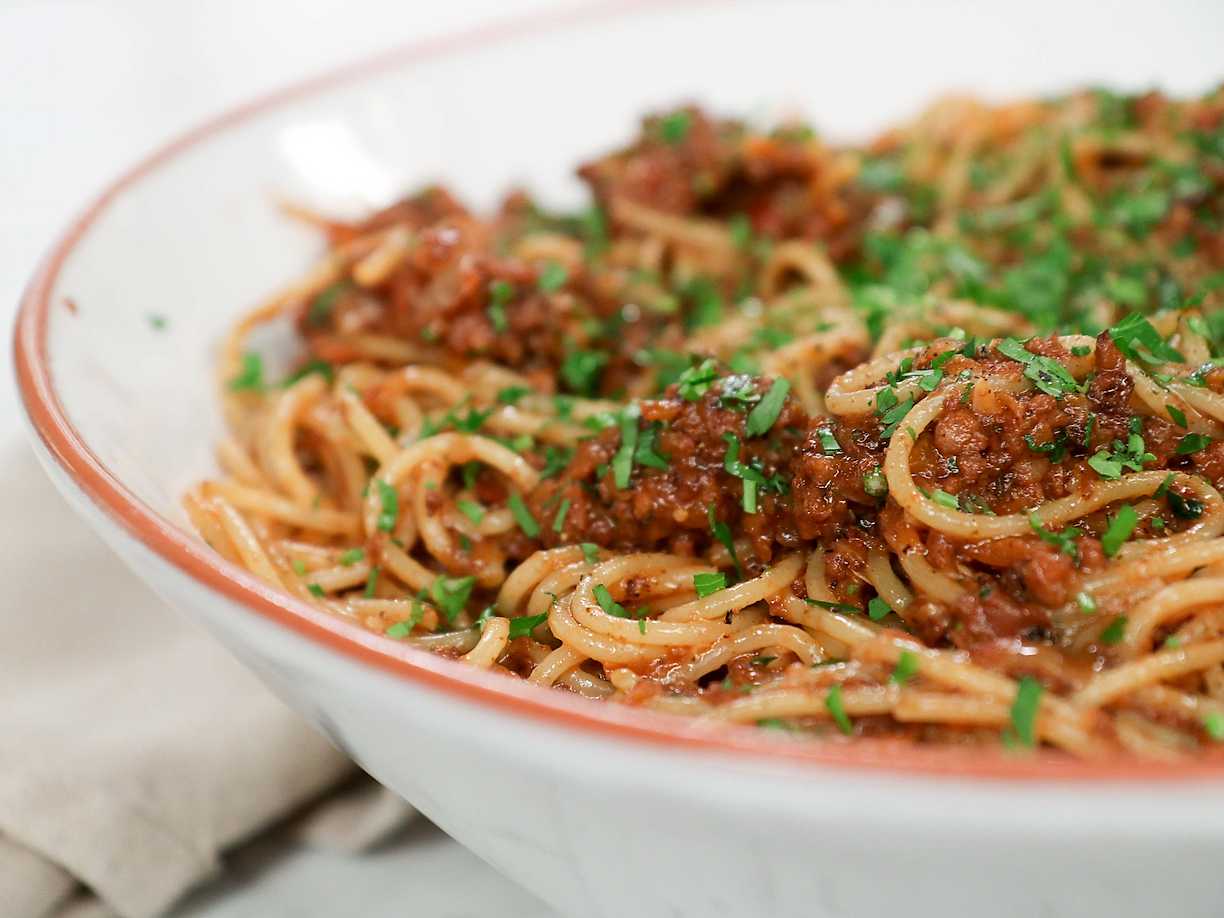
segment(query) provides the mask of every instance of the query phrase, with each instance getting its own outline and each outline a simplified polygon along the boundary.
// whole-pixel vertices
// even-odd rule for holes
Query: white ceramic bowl
[[[175,141],[119,180],[66,232],[30,286],[16,329],[16,368],[38,448],[55,482],[132,567],[172,603],[190,612],[366,768],[487,860],[567,914],[591,916],[924,916],[1219,915],[1224,912],[1224,767],[1219,758],[1185,765],[1081,764],[1053,757],[911,749],[885,743],[800,743],[749,730],[722,730],[567,697],[434,657],[348,626],[275,592],[215,556],[187,529],[177,499],[188,484],[208,471],[219,428],[211,375],[216,343],[235,315],[302,269],[320,245],[310,233],[277,215],[277,196],[338,212],[366,209],[428,179],[443,179],[480,206],[520,180],[557,202],[575,199],[574,163],[628,136],[642,110],[693,97],[728,112],[804,111],[834,134],[861,134],[951,88],[996,95],[1047,91],[1092,80],[1197,93],[1217,79],[1224,7],[1114,3],[1106,23],[1096,5],[824,4],[646,4],[554,16],[404,50],[255,103]]]

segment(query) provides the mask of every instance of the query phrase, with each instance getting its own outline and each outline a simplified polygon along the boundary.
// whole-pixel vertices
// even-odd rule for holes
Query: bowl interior
[[[361,213],[427,181],[442,181],[475,206],[490,207],[504,189],[523,184],[555,205],[582,200],[573,165],[630,135],[641,112],[689,99],[755,119],[802,113],[829,136],[863,136],[949,90],[1007,97],[1092,83],[1198,93],[1218,79],[1215,39],[1224,32],[1224,5],[1164,4],[1157,16],[1141,3],[1113,5],[1111,19],[1137,26],[1103,31],[1094,5],[778,3],[733,5],[679,2],[551,17],[402,53],[233,116],[150,163],[102,202],[53,277],[46,349],[55,388],[68,419],[91,450],[137,498],[179,523],[178,498],[189,483],[211,470],[213,446],[221,431],[212,379],[217,345],[234,318],[303,270],[321,248],[314,233],[280,214],[276,202],[286,199],[335,214]],[[292,351],[287,330],[264,341],[273,368]]]

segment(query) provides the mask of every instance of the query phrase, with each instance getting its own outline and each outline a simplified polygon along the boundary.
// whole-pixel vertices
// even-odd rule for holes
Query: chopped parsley
[[[571,501],[568,499],[563,499],[554,518],[552,528],[555,533],[562,533],[567,515],[571,506]]]
[[[1066,428],[1060,428],[1051,440],[1040,444],[1036,443],[1031,434],[1024,435],[1023,439],[1030,451],[1047,456],[1051,463],[1059,463],[1067,456],[1066,435]]]
[[[1106,530],[1101,537],[1102,549],[1108,557],[1114,557],[1134,530],[1138,521],[1138,517],[1134,508],[1128,504],[1120,507],[1118,511],[1110,521]]]
[[[874,621],[880,621],[893,611],[886,601],[878,596],[869,599],[867,610],[870,619]]]
[[[621,444],[611,463],[614,482],[618,489],[623,490],[629,486],[639,437],[638,421],[640,412],[637,405],[631,405],[621,413],[619,423],[621,435]]]
[[[828,710],[838,728],[843,734],[848,736],[853,733],[853,725],[845,710],[842,695],[842,688],[840,684],[835,684],[828,691],[825,703]]]
[[[1044,542],[1056,548],[1078,562],[1079,554],[1075,539],[1083,534],[1078,527],[1068,527],[1059,532],[1052,531],[1043,526],[1035,513],[1029,516],[1030,526],[1038,537]]]
[[[710,279],[703,277],[696,277],[684,286],[682,293],[692,304],[686,318],[686,324],[689,330],[715,325],[722,321],[724,310],[723,298],[718,289]]]
[[[937,489],[929,495],[931,499],[934,503],[949,509],[958,510],[959,506],[958,497],[940,489]]]
[[[1100,634],[1100,640],[1103,644],[1110,645],[1115,645],[1121,642],[1125,635],[1125,631],[1128,621],[1127,616],[1118,614]]]
[[[1175,450],[1175,455],[1188,455],[1204,449],[1212,443],[1211,438],[1205,435],[1194,433],[1187,433],[1179,442]]]
[[[549,613],[545,612],[537,615],[511,618],[509,628],[509,638],[513,639],[530,635],[535,628],[546,622]]]
[[[319,374],[329,383],[334,380],[335,372],[331,363],[320,359],[311,359],[306,362],[298,369],[283,380],[281,386],[288,387],[312,374]]]
[[[363,594],[365,598],[373,598],[375,594],[380,573],[380,568],[376,566],[370,568]]]
[[[786,379],[778,378],[773,383],[770,389],[766,394],[749,413],[745,427],[745,437],[758,437],[768,433],[778,419],[791,385]]]
[[[596,584],[593,589],[593,593],[597,603],[606,614],[616,617],[623,618],[631,617],[625,607],[615,601],[607,587],[603,584]]]
[[[777,718],[763,718],[756,721],[757,726],[764,729],[769,729],[785,731],[792,731],[791,726],[784,720]]]
[[[888,495],[888,484],[887,479],[881,467],[877,466],[863,475],[863,489],[868,496],[879,498]]]
[[[516,405],[525,396],[532,392],[529,388],[522,386],[512,386],[501,389],[497,394],[496,398],[499,403],[507,405]]]
[[[1143,438],[1138,432],[1132,432],[1125,443],[1115,439],[1108,449],[1100,450],[1088,459],[1088,465],[1103,478],[1110,480],[1118,480],[1124,470],[1141,471],[1144,465],[1156,461],[1156,457],[1146,450]]]
[[[1175,516],[1188,520],[1198,519],[1204,511],[1204,504],[1196,498],[1192,497],[1187,498],[1172,490],[1168,490],[1165,495],[1169,507]]]
[[[399,511],[398,493],[394,487],[381,478],[376,480],[380,505],[380,511],[377,517],[377,528],[384,532],[392,532],[395,528],[398,519]]]
[[[914,406],[915,402],[912,397],[908,397],[902,402],[893,388],[889,387],[880,390],[876,397],[875,412],[884,426],[881,435],[885,438],[890,438],[896,430],[899,424]]]
[[[688,401],[697,401],[709,390],[711,386],[719,377],[716,362],[712,359],[707,359],[697,366],[690,366],[682,372],[677,382],[678,391],[681,397]]]
[[[1210,712],[1205,715],[1202,721],[1204,730],[1210,739],[1215,742],[1220,742],[1224,741],[1224,715],[1219,712]]]
[[[738,249],[745,250],[750,248],[753,237],[752,223],[745,213],[736,213],[728,220],[728,229],[732,242]]]
[[[564,265],[551,261],[546,263],[540,272],[537,282],[538,289],[546,293],[555,292],[565,285],[568,278],[568,272]]]
[[[233,391],[260,391],[265,389],[263,360],[260,354],[253,352],[247,352],[242,355],[241,367],[237,375],[229,381],[228,386]]]
[[[687,136],[692,126],[692,117],[689,112],[681,110],[669,114],[659,119],[658,128],[660,138],[669,145],[679,145]]]
[[[311,301],[307,308],[306,317],[307,324],[316,328],[324,326],[330,319],[339,298],[350,286],[348,280],[341,280],[326,287]]]
[[[814,605],[828,610],[848,614],[858,614],[860,611],[858,607],[847,603],[833,602],[808,598],[804,601],[810,605]]]
[[[1020,680],[1011,710],[1011,728],[1005,735],[1005,741],[1015,745],[1033,747],[1036,742],[1035,722],[1044,688],[1040,682],[1028,675]]]
[[[472,574],[464,577],[456,578],[440,576],[435,579],[430,588],[430,594],[438,607],[449,623],[453,623],[457,616],[463,611],[475,585],[476,579]]]
[[[468,408],[462,415],[455,409],[448,410],[441,418],[434,420],[428,420],[422,425],[420,437],[424,439],[435,435],[443,430],[450,429],[466,433],[475,433],[479,431],[485,422],[493,413],[493,409],[478,410],[473,408]]]
[[[545,465],[540,474],[545,479],[554,477],[566,468],[571,460],[574,452],[573,448],[563,447],[555,447],[550,445],[545,448]]]
[[[693,584],[698,597],[703,598],[726,588],[726,575],[721,572],[702,572],[693,575]]]
[[[413,623],[409,620],[402,620],[393,623],[386,628],[384,632],[385,635],[396,639],[402,639],[408,637],[413,629]]]
[[[1093,614],[1097,609],[1097,604],[1094,598],[1090,594],[1085,591],[1080,591],[1075,598],[1077,603],[1082,612],[1086,614]]]
[[[743,484],[742,506],[746,513],[757,513],[757,501],[758,489],[762,486],[784,494],[787,484],[778,476],[767,478],[760,469],[739,461],[741,441],[735,434],[728,432],[723,435],[728,446],[724,458],[724,469],[730,474],[742,480]]]
[[[1081,386],[1064,366],[1052,358],[1032,353],[1019,341],[1013,338],[1000,340],[995,349],[1001,354],[1023,364],[1024,368],[1023,374],[1041,391],[1060,399],[1067,395],[1081,391]]]
[[[487,314],[496,331],[500,333],[507,331],[509,326],[505,308],[511,301],[515,294],[515,286],[504,280],[496,280],[489,284],[489,303],[487,309]]]
[[[493,606],[489,605],[482,610],[473,623],[473,627],[481,631],[483,631],[485,625],[490,618],[495,614],[495,610]]]
[[[559,370],[563,379],[573,391],[583,395],[593,395],[597,389],[603,368],[608,361],[608,356],[602,352],[577,349],[571,349],[564,358]]]
[[[655,441],[660,429],[661,425],[657,422],[640,432],[633,456],[634,462],[645,467],[666,470],[669,466],[669,459],[655,450]]]
[[[1171,419],[1179,426],[1186,429],[1188,425],[1185,414],[1178,408],[1171,404],[1166,404],[1165,408]]]
[[[339,563],[343,566],[351,566],[361,561],[365,558],[365,552],[363,548],[358,547],[344,551],[339,557]]]
[[[712,502],[708,508],[708,519],[711,533],[718,542],[723,545],[730,555],[738,578],[743,580],[743,572],[737,554],[730,528],[726,523],[718,520],[715,514],[715,507]]]
[[[842,448],[832,430],[828,428],[818,428],[816,432],[822,451],[825,455],[830,455],[842,452]]]
[[[910,651],[906,650],[901,652],[894,669],[889,680],[898,685],[903,685],[919,672],[920,662],[918,655]]]
[[[585,542],[579,544],[586,564],[592,565],[596,563],[598,559],[598,553],[599,549],[597,545],[593,543]]]
[[[1109,336],[1124,355],[1133,360],[1139,360],[1151,364],[1159,364],[1169,362],[1184,362],[1185,359],[1181,353],[1169,345],[1151,323],[1138,312],[1131,312],[1119,323],[1108,330]]]
[[[507,504],[516,523],[523,533],[530,538],[536,538],[540,532],[540,526],[528,509],[521,495],[516,492],[512,492],[507,500]]]
[[[310,583],[306,585],[309,593],[318,598],[323,598],[326,594],[322,587],[316,583]]]

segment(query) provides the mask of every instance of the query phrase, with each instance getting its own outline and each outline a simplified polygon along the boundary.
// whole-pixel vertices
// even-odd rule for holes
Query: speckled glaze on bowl
[[[193,615],[366,768],[469,847],[566,914],[593,916],[1034,916],[1218,916],[1224,912],[1224,761],[1218,756],[1186,764],[1078,763],[1054,756],[911,748],[883,742],[804,743],[749,729],[722,729],[577,699],[447,661],[362,631],[283,596],[215,556],[186,528],[177,497],[208,470],[220,426],[211,374],[216,345],[231,319],[306,266],[319,241],[276,213],[278,197],[338,212],[360,211],[426,180],[442,179],[480,206],[517,181],[560,203],[575,200],[574,162],[627,136],[640,111],[686,98],[753,115],[801,110],[835,134],[860,135],[949,89],[1015,95],[1098,81],[1195,93],[1215,82],[1224,8],[1184,4],[1111,6],[1110,20],[1129,26],[1103,35],[1098,8],[1061,5],[782,3],[671,3],[603,6],[506,25],[395,52],[249,105],[193,132],[153,155],[110,187],[54,246],[25,295],[14,338],[18,379],[39,454],[59,488],[129,564],[171,603]],[[293,346],[287,335],[263,342],[273,356]]]

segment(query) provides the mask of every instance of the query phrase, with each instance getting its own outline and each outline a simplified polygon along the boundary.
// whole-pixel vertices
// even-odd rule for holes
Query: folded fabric
[[[37,918],[64,908],[83,915],[96,907],[76,895],[83,883],[109,908],[125,918],[156,916],[217,869],[221,852],[279,821],[355,773],[352,763],[275,698],[202,631],[167,608],[130,574],[74,515],[48,483],[23,444],[0,444],[5,475],[0,483],[0,555],[6,559],[6,610],[0,618],[0,839],[0,913],[11,918]],[[344,798],[330,816],[321,813],[312,840],[359,848],[403,822],[412,811],[392,797],[372,793]]]

